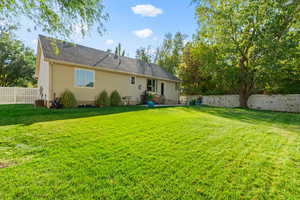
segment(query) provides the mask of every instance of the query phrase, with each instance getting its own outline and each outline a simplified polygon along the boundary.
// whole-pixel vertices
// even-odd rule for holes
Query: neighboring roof
[[[43,54],[46,59],[49,59],[66,62],[94,67],[131,73],[171,80],[174,81],[180,81],[179,79],[159,66],[154,64],[148,64],[140,60],[135,59],[126,57],[119,57],[114,54],[107,52],[91,48],[76,44],[63,41],[57,39],[51,38],[45,36],[39,35],[39,40],[42,48]]]

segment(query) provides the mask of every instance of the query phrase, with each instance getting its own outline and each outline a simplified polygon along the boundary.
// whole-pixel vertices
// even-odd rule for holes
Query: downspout
[[[49,62],[49,87],[48,102],[48,107],[50,107],[50,101],[54,100],[53,99],[53,63],[51,62]]]

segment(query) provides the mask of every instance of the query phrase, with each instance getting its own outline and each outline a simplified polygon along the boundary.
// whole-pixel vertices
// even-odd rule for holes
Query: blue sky
[[[120,42],[129,56],[134,57],[136,49],[142,46],[146,47],[146,46],[150,45],[154,48],[161,44],[164,35],[169,32],[174,33],[179,31],[188,35],[190,40],[197,28],[197,25],[194,13],[194,6],[190,4],[191,0],[104,0],[105,10],[110,15],[110,19],[105,24],[106,31],[102,37],[96,31],[92,31],[83,38],[77,32],[72,37],[72,41],[83,45],[103,50],[110,49],[114,49],[116,45]],[[29,32],[25,29],[32,26],[31,22],[25,19],[21,21],[22,27],[17,33],[18,38],[24,41],[25,44],[30,47],[35,48],[38,34],[42,34],[52,36],[38,30]]]

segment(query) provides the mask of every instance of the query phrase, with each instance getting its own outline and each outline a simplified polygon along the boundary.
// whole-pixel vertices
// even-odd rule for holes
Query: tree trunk
[[[244,108],[248,108],[248,100],[251,94],[249,92],[245,91],[240,91],[239,96],[240,107]]]
[[[239,93],[239,97],[240,107],[244,108],[248,108],[248,100],[251,94],[251,88],[252,80],[251,74],[247,69],[245,65],[245,63],[247,60],[247,58],[243,57],[241,57],[239,65],[240,69],[240,78],[239,82],[240,86]]]

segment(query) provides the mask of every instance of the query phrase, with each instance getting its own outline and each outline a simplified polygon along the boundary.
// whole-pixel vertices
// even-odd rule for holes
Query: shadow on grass
[[[142,106],[115,107],[95,108],[85,108],[63,109],[58,109],[36,108],[31,105],[0,105],[0,126],[13,125],[21,124],[24,125],[30,125],[34,123],[40,122],[60,120],[82,118],[103,115],[115,114],[120,113],[137,111],[150,109],[149,108]],[[159,107],[154,109],[160,109]]]
[[[59,110],[42,108],[35,108],[31,105],[0,105],[0,126],[23,124],[21,125],[30,125],[34,123],[41,122],[71,119],[90,117],[94,116],[115,114],[127,112],[131,112],[144,110],[148,110],[149,108],[142,106],[115,107],[95,108],[86,108],[64,109]],[[254,124],[264,124],[269,126],[284,127],[288,127],[300,132],[300,114],[265,111],[250,110],[237,108],[225,108],[205,106],[192,106],[183,108],[187,112],[201,112],[216,116],[249,123]],[[170,107],[158,107],[154,109],[161,109],[168,108]]]
[[[190,110],[204,112],[213,115],[230,119],[237,120],[248,123],[255,124],[263,124],[271,126],[283,127],[287,127],[288,126],[294,130],[298,130],[300,134],[300,114],[298,113],[290,113],[278,112],[266,111],[254,110],[238,108],[223,108],[219,107],[201,106],[194,106],[189,108],[192,109]]]

